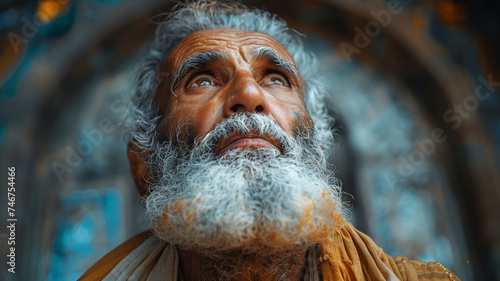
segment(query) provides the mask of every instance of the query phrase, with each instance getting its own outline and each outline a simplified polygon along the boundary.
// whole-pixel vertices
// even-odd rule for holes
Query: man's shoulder
[[[420,280],[445,281],[459,281],[459,278],[450,270],[445,267],[441,264],[436,262],[427,263],[418,261],[411,261],[403,257],[397,257],[393,258],[384,252],[383,249],[376,245],[370,237],[354,228],[349,222],[345,227],[335,233],[335,235],[325,242],[320,244],[319,251],[319,267],[324,280],[391,280],[414,281]],[[367,275],[371,278],[366,279]]]
[[[404,271],[407,266],[414,270],[417,276],[418,280],[442,280],[461,281],[453,272],[453,271],[447,268],[438,262],[424,262],[412,260],[408,260],[403,257],[395,257],[394,259],[398,265],[401,271]]]
[[[106,276],[110,273],[113,268],[123,259],[152,235],[149,231],[145,231],[136,235],[120,245],[107,254],[103,257],[97,262],[78,279],[78,281],[102,280]]]

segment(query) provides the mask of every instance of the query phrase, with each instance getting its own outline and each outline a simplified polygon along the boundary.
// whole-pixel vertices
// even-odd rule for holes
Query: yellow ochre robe
[[[383,252],[368,236],[354,228],[349,222],[345,227],[339,230],[330,238],[320,244],[317,251],[309,251],[307,265],[304,277],[305,281],[339,281],[343,280],[360,281],[415,281],[419,280],[428,281],[459,281],[459,279],[453,272],[437,262],[426,263],[408,260],[404,257],[397,257],[393,258]],[[179,257],[175,247],[158,239],[149,232],[143,232],[130,239],[106,255],[87,271],[79,280],[83,281],[98,280],[127,280],[174,281],[183,280],[179,271]]]

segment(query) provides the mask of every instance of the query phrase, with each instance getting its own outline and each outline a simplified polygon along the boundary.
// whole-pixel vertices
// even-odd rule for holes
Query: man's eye
[[[203,75],[196,78],[189,84],[188,88],[190,89],[199,87],[210,86],[214,86],[215,84],[213,80],[210,76],[206,75]]]
[[[290,87],[290,85],[288,81],[283,75],[276,73],[272,74],[271,74],[268,76],[266,78],[262,83],[264,85],[275,85],[285,87]]]

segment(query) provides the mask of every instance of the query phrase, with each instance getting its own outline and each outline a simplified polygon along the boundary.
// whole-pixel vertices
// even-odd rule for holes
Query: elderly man
[[[201,2],[194,4],[178,6],[173,14],[159,26],[144,65],[124,125],[129,144],[128,155],[136,186],[145,200],[147,216],[151,223],[151,230],[134,237],[108,254],[82,276],[82,280],[459,280],[455,275],[439,263],[425,263],[387,256],[370,238],[356,230],[344,217],[339,184],[326,167],[326,152],[332,143],[331,123],[322,100],[324,96],[315,73],[315,58],[304,52],[297,34],[288,30],[284,22],[271,14],[239,5],[230,5],[213,2]]]

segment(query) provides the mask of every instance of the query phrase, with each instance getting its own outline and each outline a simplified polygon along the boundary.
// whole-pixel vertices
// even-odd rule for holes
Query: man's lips
[[[233,133],[229,135],[229,136],[218,143],[215,150],[216,154],[221,154],[231,149],[241,148],[246,147],[264,147],[277,149],[281,151],[278,147],[279,147],[278,143],[274,139],[267,135],[260,135],[252,133],[242,135],[237,133]]]

